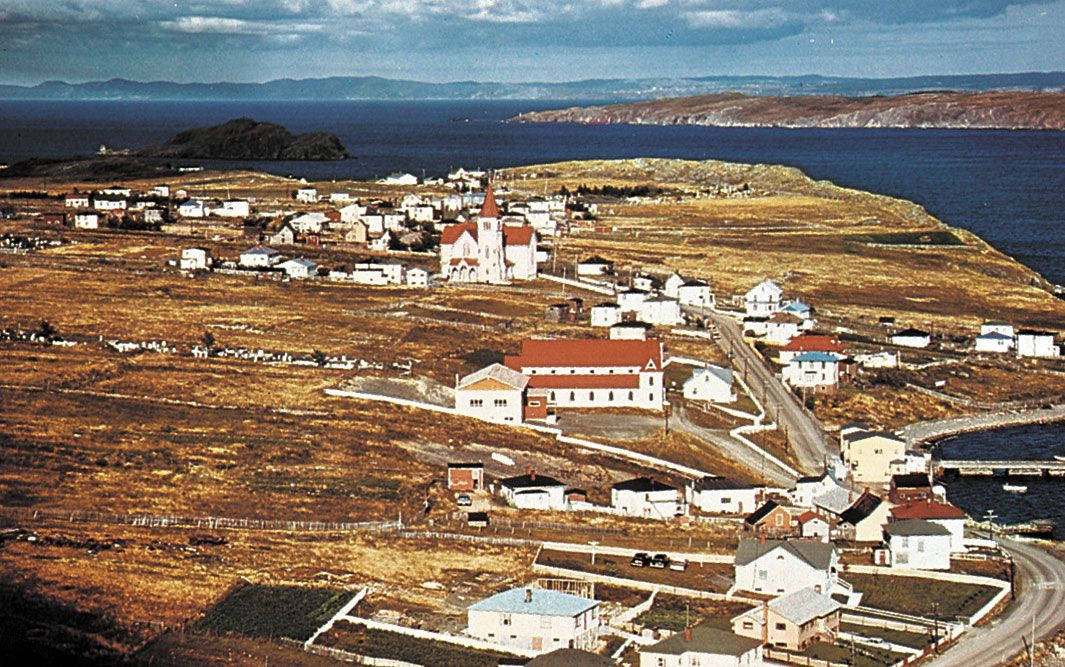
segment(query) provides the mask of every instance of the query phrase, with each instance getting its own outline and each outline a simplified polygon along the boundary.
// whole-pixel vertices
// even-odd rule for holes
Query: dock
[[[977,476],[1020,476],[1065,477],[1065,461],[1051,460],[937,460],[934,465],[946,475]]]

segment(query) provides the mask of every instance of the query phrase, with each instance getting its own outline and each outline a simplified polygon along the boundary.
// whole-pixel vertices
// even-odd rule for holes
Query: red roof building
[[[966,517],[964,511],[950,503],[934,501],[912,501],[890,509],[892,520],[919,519],[929,520],[942,519],[962,519]]]
[[[486,190],[484,201],[480,210],[479,217],[495,218],[501,217],[495,198],[493,188],[489,185]]]
[[[794,338],[781,348],[781,352],[815,352],[842,353],[844,348],[838,337],[829,335],[823,335],[805,334]]]

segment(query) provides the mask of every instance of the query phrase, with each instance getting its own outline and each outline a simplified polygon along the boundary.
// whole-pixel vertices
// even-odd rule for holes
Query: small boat
[[[1028,489],[1027,485],[1016,485],[1008,483],[1004,483],[1002,487],[1003,491],[1022,494],[1027,493]]]
[[[1065,462],[1065,455],[1054,455],[1054,459],[1061,462]]]

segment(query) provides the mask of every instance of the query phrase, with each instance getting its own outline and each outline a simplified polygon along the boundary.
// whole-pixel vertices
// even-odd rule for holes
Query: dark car
[[[650,556],[645,552],[639,552],[634,555],[630,561],[630,565],[634,567],[646,567],[650,562]]]
[[[666,569],[665,568],[669,567],[670,560],[667,554],[661,553],[654,555],[650,560],[650,567]]]

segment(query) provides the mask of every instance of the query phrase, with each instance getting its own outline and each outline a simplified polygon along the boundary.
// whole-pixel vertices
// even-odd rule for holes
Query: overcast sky
[[[309,78],[342,75],[368,75],[425,80],[561,81],[585,78],[757,74],[778,75],[811,73],[872,77],[929,74],[1065,70],[1065,0],[0,0],[0,83],[34,84],[49,79],[80,81],[122,77],[140,80],[209,81],[264,81],[282,77]]]

